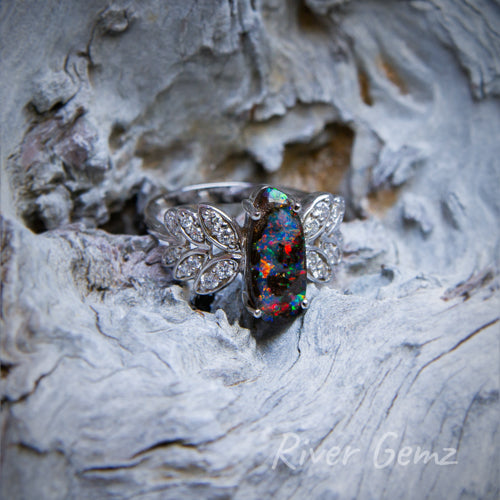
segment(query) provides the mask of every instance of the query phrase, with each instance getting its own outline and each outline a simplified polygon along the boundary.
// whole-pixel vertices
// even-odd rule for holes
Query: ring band
[[[345,203],[343,198],[326,192],[307,193],[293,189],[239,182],[193,185],[157,196],[148,203],[145,210],[145,219],[150,233],[157,238],[163,266],[173,268],[173,277],[180,282],[193,282],[192,287],[195,294],[204,295],[215,293],[231,283],[239,273],[243,273],[246,287],[242,293],[244,305],[254,317],[270,321],[284,317],[293,317],[308,306],[306,295],[307,281],[323,284],[331,281],[342,257],[342,243],[339,227],[344,217]]]

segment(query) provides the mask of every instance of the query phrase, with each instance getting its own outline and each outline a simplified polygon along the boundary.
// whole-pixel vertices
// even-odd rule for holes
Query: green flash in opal
[[[301,304],[306,295],[307,277],[305,243],[304,234],[300,217],[294,210],[290,198],[280,190],[273,188],[263,188],[256,198],[254,204],[263,216],[257,221],[251,220],[247,245],[247,286],[249,296],[255,308],[260,309],[264,320],[271,321],[279,317],[291,317],[301,313]]]

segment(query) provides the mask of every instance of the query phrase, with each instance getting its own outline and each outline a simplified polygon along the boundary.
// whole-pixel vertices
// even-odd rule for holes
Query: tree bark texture
[[[499,351],[500,9],[497,1],[437,0],[394,1],[366,0],[37,1],[4,0],[0,5],[2,332],[1,496],[6,499],[178,499],[183,498],[292,499],[496,499],[499,495]],[[243,320],[237,282],[208,305],[193,307],[187,294],[154,259],[154,239],[146,233],[141,216],[145,201],[161,187],[174,188],[201,181],[241,179],[342,193],[347,200],[343,265],[332,287],[309,286],[310,309],[282,332],[261,339]],[[424,451],[437,454],[426,460],[417,458]]]

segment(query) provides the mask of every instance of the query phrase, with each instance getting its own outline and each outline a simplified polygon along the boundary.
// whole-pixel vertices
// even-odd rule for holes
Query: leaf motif
[[[322,283],[330,281],[333,276],[332,269],[327,257],[322,250],[315,248],[308,248],[306,254],[308,279],[317,283]]]
[[[327,193],[318,196],[307,210],[304,217],[303,227],[306,240],[311,241],[315,239],[324,231],[329,219],[333,203],[333,196]]]
[[[330,265],[337,265],[341,262],[342,258],[342,242],[340,233],[337,233],[329,237],[322,239],[320,243],[320,247],[326,256]]]
[[[173,238],[179,240],[183,238],[182,233],[178,222],[177,215],[177,208],[169,208],[164,215],[164,221],[167,231]]]
[[[164,266],[169,267],[174,266],[185,251],[186,247],[182,245],[174,244],[168,244],[163,246],[162,247],[162,254],[161,261]]]
[[[239,261],[228,255],[222,255],[210,260],[202,269],[194,284],[194,292],[200,295],[204,295],[213,293],[223,288],[233,281],[239,270]]]
[[[205,240],[204,233],[200,225],[198,215],[197,213],[189,209],[185,208],[177,208],[177,220],[183,235],[191,242],[197,245],[203,244]]]
[[[240,252],[240,238],[235,224],[229,216],[219,209],[210,205],[200,204],[198,208],[199,220],[208,240],[218,247],[227,251]]]
[[[345,212],[345,200],[339,196],[335,196],[332,201],[332,205],[330,210],[330,214],[326,226],[326,233],[329,234],[333,233],[340,225],[343,219]]]
[[[174,278],[178,280],[187,280],[192,279],[197,277],[198,273],[203,266],[205,262],[207,257],[207,253],[203,251],[197,250],[192,251],[188,252],[181,257],[178,262],[174,269]]]

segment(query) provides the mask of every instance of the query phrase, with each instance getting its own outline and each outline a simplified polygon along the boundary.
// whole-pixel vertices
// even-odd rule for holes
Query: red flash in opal
[[[254,201],[254,207],[263,215],[256,221],[251,219],[247,247],[247,279],[248,295],[255,308],[261,310],[263,320],[271,321],[278,317],[293,317],[301,311],[301,304],[305,298],[307,282],[306,255],[304,233],[299,215],[293,209],[293,201],[284,193],[274,188],[266,187],[261,190]]]

